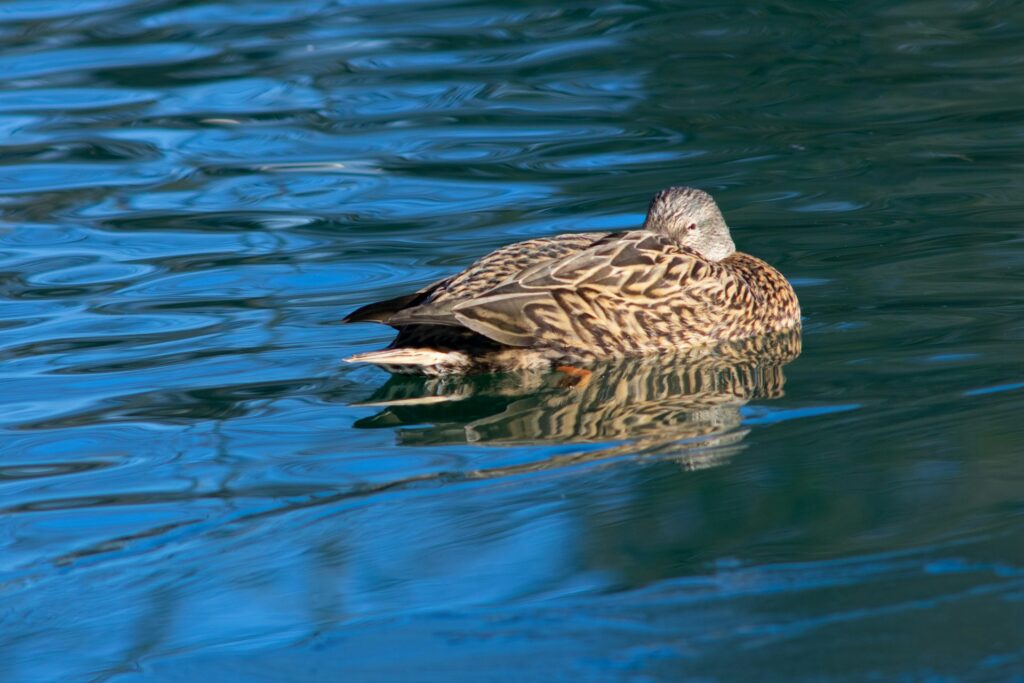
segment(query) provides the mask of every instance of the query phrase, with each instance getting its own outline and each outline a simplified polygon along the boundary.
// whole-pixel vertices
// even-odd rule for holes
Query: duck
[[[391,326],[399,332],[388,348],[356,354],[343,360],[352,363],[369,363],[395,374],[445,375],[556,369],[572,376],[585,375],[596,361],[634,356],[689,354],[721,344],[798,329],[801,323],[800,306],[792,285],[778,270],[756,256],[736,251],[730,230],[715,200],[707,192],[688,186],[673,186],[655,193],[643,223],[637,230],[569,233],[521,241],[494,250],[460,272],[405,295],[364,305],[345,316],[343,323],[372,322]]]

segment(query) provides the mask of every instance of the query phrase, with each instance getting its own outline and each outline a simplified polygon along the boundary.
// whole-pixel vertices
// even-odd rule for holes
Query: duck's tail
[[[384,369],[397,374],[413,374],[436,375],[466,372],[472,364],[468,355],[459,351],[445,351],[419,347],[403,347],[367,352],[354,355],[344,359],[348,363],[368,363],[380,366]]]

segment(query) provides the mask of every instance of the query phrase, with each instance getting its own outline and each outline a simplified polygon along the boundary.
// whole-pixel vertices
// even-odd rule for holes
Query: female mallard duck
[[[735,250],[729,230],[714,200],[706,193],[690,187],[672,187],[655,194],[641,230],[607,233],[576,233],[529,240],[500,248],[458,273],[411,294],[364,306],[349,314],[342,322],[380,322],[399,329],[398,335],[387,349],[354,355],[346,361],[374,363],[396,373],[440,374],[541,368],[621,356],[673,352],[792,329],[800,324],[799,305],[791,284],[766,262]]]

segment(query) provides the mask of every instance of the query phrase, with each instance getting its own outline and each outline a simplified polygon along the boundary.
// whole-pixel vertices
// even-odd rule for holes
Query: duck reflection
[[[584,371],[567,368],[565,372],[446,378],[424,378],[395,375],[361,405],[382,407],[379,413],[355,422],[357,428],[396,428],[398,441],[405,445],[431,445],[465,443],[504,445],[551,443],[603,443],[628,441],[628,445],[612,445],[596,457],[622,452],[651,453],[715,448],[718,457],[733,452],[745,434],[739,409],[751,400],[773,399],[783,395],[783,367],[801,353],[800,329],[788,333],[696,349],[667,358],[633,358],[597,364]]]

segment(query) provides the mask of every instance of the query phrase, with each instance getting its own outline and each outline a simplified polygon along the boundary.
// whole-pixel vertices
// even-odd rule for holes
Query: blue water
[[[8,0],[0,4],[0,681],[862,681],[1024,680],[1024,296],[1024,58],[1024,8],[1009,2],[595,2]],[[805,316],[800,356],[764,367],[609,367],[587,387],[567,388],[552,378],[398,379],[339,359],[386,344],[393,333],[383,326],[337,324],[354,307],[421,287],[512,241],[570,231],[635,227],[653,191],[680,182],[704,187],[718,198],[740,249],[772,262],[794,282]]]

